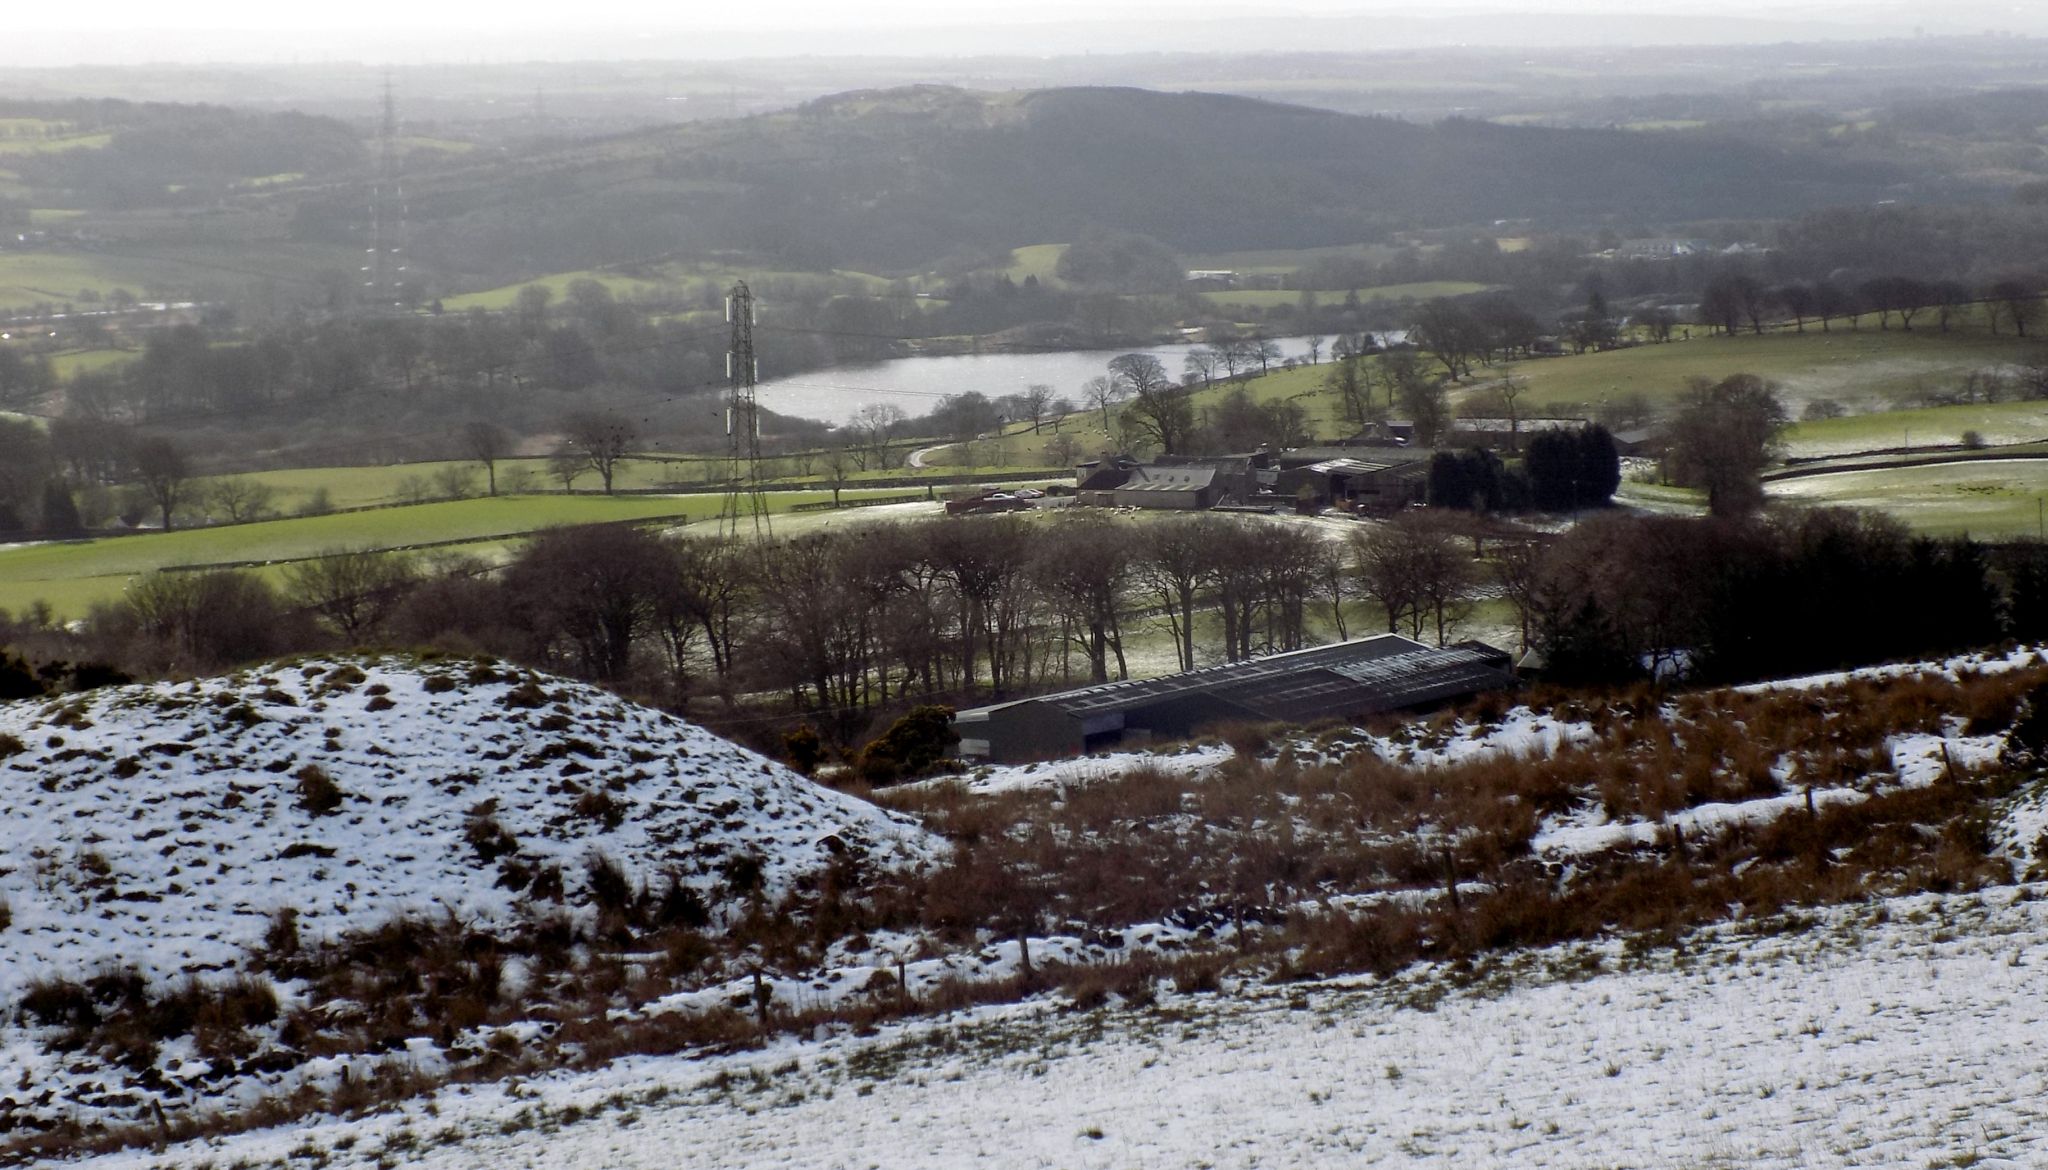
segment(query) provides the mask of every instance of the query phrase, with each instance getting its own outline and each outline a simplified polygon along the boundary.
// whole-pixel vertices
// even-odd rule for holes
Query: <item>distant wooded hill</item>
[[[928,267],[945,256],[1076,237],[1087,227],[1146,233],[1187,252],[1318,246],[1374,239],[1390,230],[1513,219],[1568,225],[1775,217],[1822,205],[1911,196],[1905,170],[1702,135],[1512,127],[1460,120],[1421,125],[1217,95],[1092,88],[991,95],[937,86],[837,95],[780,114],[662,128],[544,152],[472,161],[412,180],[416,254],[450,271],[499,274],[558,271],[673,252],[745,251],[790,266],[899,271]],[[337,192],[332,202],[305,207],[298,224],[309,237],[334,236],[361,217],[354,200]]]
[[[0,99],[0,165],[35,205],[107,211],[199,206],[217,201],[250,179],[329,177],[361,174],[369,157],[354,131],[339,120],[290,112],[254,113],[210,105],[90,100],[47,102]]]

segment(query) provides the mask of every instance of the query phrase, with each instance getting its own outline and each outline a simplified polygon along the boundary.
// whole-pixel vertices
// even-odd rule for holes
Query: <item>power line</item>
[[[730,386],[726,419],[729,442],[728,482],[720,517],[720,536],[739,536],[741,508],[750,512],[756,539],[769,533],[768,507],[761,488],[760,430],[755,389],[758,369],[754,345],[755,307],[752,294],[744,280],[735,284],[725,306],[731,329],[727,363]]]

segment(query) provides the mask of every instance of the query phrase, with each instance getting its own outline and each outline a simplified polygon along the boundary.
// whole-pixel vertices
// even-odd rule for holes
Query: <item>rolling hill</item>
[[[0,1001],[10,1005],[0,1044],[21,1085],[0,1093],[0,1131],[131,1114],[146,1098],[171,1108],[257,1093],[339,1070],[306,1037],[334,1021],[331,1002],[294,1028],[293,1009],[337,960],[305,958],[395,935],[453,927],[469,960],[549,920],[568,933],[594,931],[611,880],[622,898],[656,896],[707,931],[725,931],[759,900],[778,900],[850,864],[876,873],[935,862],[947,847],[906,819],[830,790],[682,721],[583,685],[472,660],[308,659],[190,683],[141,685],[0,706],[0,779],[9,816],[0,834]],[[259,971],[278,981],[261,1014],[245,1016],[231,1043],[185,1036],[203,1025],[171,1004],[255,986]],[[151,1020],[149,1042],[117,1036],[122,1020]],[[499,972],[500,980],[540,981],[545,971]],[[438,1026],[412,1017],[397,1032]]]
[[[533,154],[467,160],[419,177],[411,188],[419,252],[454,270],[550,272],[669,254],[745,250],[800,268],[851,267],[880,272],[920,270],[949,255],[1075,238],[1090,227],[1145,233],[1187,252],[1312,247],[1378,238],[1391,230],[1520,218],[1567,224],[1598,222],[1624,208],[1632,221],[1772,216],[1910,191],[1909,175],[1883,164],[1847,163],[1697,134],[1522,128],[1459,120],[1423,125],[1212,94],[1093,87],[993,94],[926,86],[836,95],[781,113],[655,129]],[[346,222],[351,209],[338,199],[301,217],[308,230]]]

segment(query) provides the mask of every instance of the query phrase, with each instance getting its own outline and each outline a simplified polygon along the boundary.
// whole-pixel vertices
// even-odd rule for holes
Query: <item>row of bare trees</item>
[[[1896,275],[1877,276],[1851,285],[1822,281],[1770,285],[1747,273],[1734,272],[1715,277],[1702,289],[1698,312],[1700,322],[1731,336],[1745,330],[1757,335],[1780,321],[1790,321],[1796,332],[1804,332],[1811,321],[1827,332],[1838,319],[1857,327],[1865,316],[1874,317],[1881,332],[1889,330],[1895,320],[1904,331],[1913,331],[1916,321],[1929,320],[1944,334],[1978,310],[1994,335],[2006,328],[2023,338],[2042,312],[2042,279],[2034,275],[2005,276],[1976,287],[1954,280],[1926,280]]]
[[[91,617],[79,652],[140,674],[214,669],[253,657],[324,646],[432,645],[498,654],[681,705],[696,697],[720,696],[734,718],[744,698],[777,695],[844,743],[879,710],[934,698],[977,701],[1132,675],[1135,635],[1169,635],[1180,669],[1292,649],[1351,633],[1359,612],[1385,609],[1388,629],[1449,638],[1466,612],[1480,577],[1451,520],[1418,514],[1338,540],[1309,525],[1209,513],[1129,521],[1095,513],[1044,519],[969,516],[922,524],[876,524],[754,544],[614,525],[554,529],[535,538],[508,564],[342,550],[291,566],[278,589],[249,574],[161,573]]]

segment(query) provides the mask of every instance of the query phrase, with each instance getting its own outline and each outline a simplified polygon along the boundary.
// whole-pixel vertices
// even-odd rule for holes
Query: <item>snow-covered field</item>
[[[2035,968],[2048,969],[2048,905],[2032,887],[1907,898],[1697,931],[1675,951],[1612,943],[1490,956],[1467,969],[1425,964],[1393,978],[1275,984],[1229,976],[1222,991],[1082,1012],[1060,994],[852,1035],[842,1023],[739,1055],[625,1059],[602,1070],[443,1090],[391,1112],[103,1159],[105,1166],[1217,1166],[1934,1166],[2048,1161],[2048,1060],[2029,1051],[2048,1015]],[[482,814],[523,866],[561,871],[571,912],[589,914],[584,868],[601,852],[636,884],[687,883],[718,913],[739,899],[736,870],[784,892],[849,854],[888,868],[935,865],[948,847],[909,819],[829,791],[683,722],[574,683],[467,664],[367,660],[280,665],[197,684],[134,687],[0,709],[0,778],[15,817],[0,827],[0,885],[14,918],[0,933],[0,1004],[33,979],[132,963],[154,979],[244,970],[279,908],[294,908],[309,940],[421,912],[489,925],[534,912],[477,847]],[[999,807],[1016,792],[1068,796],[1143,768],[1204,785],[1376,756],[1380,766],[1448,773],[1466,765],[1604,751],[1615,722],[1566,707],[1278,736],[1250,761],[1221,744],[978,771],[948,780]],[[1026,968],[1018,940],[992,929],[944,939],[912,929],[848,933],[795,968],[754,976],[715,966],[600,1017],[626,1027],[771,1001],[799,1014],[898,994],[944,1001],[946,984],[1008,981]],[[1649,821],[1592,797],[1540,817],[1528,850],[1564,883],[1594,855],[1653,856],[1674,830],[1698,842],[1791,815],[1810,799],[1795,777],[1804,742],[1772,742],[1768,782],[1750,798],[1695,804]],[[1815,808],[1864,801],[1997,763],[2007,734],[1973,734],[1937,700],[1936,714],[1888,736],[1810,798]],[[102,1063],[78,1062],[18,1018],[0,1021],[0,1115],[43,1092],[36,1110],[135,1121],[135,1085]],[[1039,969],[1232,948],[1222,926],[1174,910],[1164,922],[1063,921],[1028,944]],[[1771,683],[1801,692],[1910,674],[1950,681],[2039,665],[2027,650]],[[1994,809],[1988,839],[2024,874],[2048,825],[2048,785],[2035,781]],[[1371,882],[1292,891],[1292,908],[1315,914],[1431,903],[1441,887]],[[158,1100],[198,1111],[253,1099],[223,1091],[184,1040],[165,1046]],[[333,1084],[350,1058],[333,1058],[250,1084],[267,1092]],[[423,1036],[383,1059],[441,1073],[454,1048]],[[338,794],[329,810],[310,807],[301,773],[316,760]],[[1676,699],[1639,717],[1703,733]],[[532,1041],[541,1023],[496,1029]],[[1454,835],[1456,824],[1401,830]]]
[[[1393,979],[1229,988],[1216,995],[1164,995],[1157,1006],[1077,1012],[1043,1001],[888,1029],[868,1039],[841,1036],[713,1060],[644,1059],[585,1075],[448,1091],[385,1116],[313,1124],[87,1163],[97,1167],[324,1165],[339,1167],[1185,1167],[1896,1167],[2038,1165],[2048,1158],[2048,1060],[2038,1043],[2048,1025],[2048,904],[2026,887],[1967,897],[1923,896],[1702,932],[1675,950],[1630,956],[1613,947],[1539,952],[1465,982],[1432,968]]]

